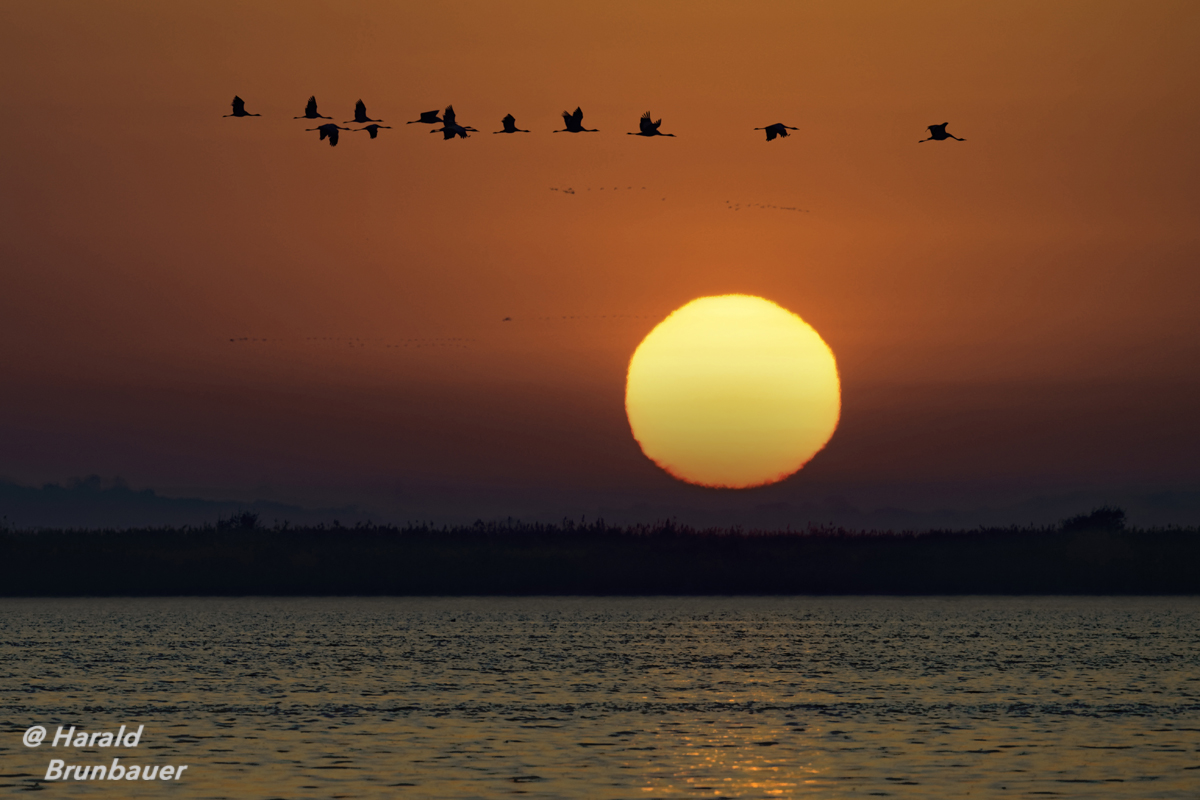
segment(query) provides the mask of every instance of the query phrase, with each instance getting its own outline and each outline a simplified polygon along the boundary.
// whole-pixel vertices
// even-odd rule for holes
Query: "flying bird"
[[[755,128],[755,130],[762,130],[766,131],[766,140],[771,141],[777,137],[785,137],[789,136],[788,130],[798,130],[798,128],[787,126],[782,123],[776,123],[762,128]]]
[[[442,119],[438,116],[440,111],[436,110],[431,111],[421,112],[418,120],[409,121],[407,124],[419,123],[434,124],[441,123]]]
[[[362,124],[374,122],[381,122],[384,120],[368,118],[364,102],[360,98],[355,105],[354,120],[345,121],[345,124],[353,123]]]
[[[356,130],[355,132],[365,131],[369,133],[371,139],[377,138],[379,128],[391,129],[391,126],[384,126],[377,124],[371,124]]]
[[[477,132],[475,128],[462,126],[455,123],[456,124],[444,124],[442,128],[431,131],[431,133],[442,133],[444,140],[448,140],[457,136],[463,138],[468,138],[468,132]]]
[[[317,102],[314,96],[310,96],[305,109],[305,113],[301,116],[294,117],[294,119],[299,119],[303,118],[308,119],[331,119],[331,117],[320,115],[317,110]]]
[[[650,112],[645,112],[641,117],[639,123],[640,127],[640,131],[636,133],[631,132],[627,135],[636,135],[648,137],[655,136],[674,136],[674,134],[666,134],[659,132],[658,128],[661,124],[662,120],[652,121]]]
[[[493,133],[529,132],[529,131],[517,128],[515,125],[515,117],[509,113],[502,120],[503,130],[494,132]]]
[[[308,131],[320,131],[320,140],[324,140],[328,138],[331,146],[338,145],[339,131],[344,130],[349,131],[353,129],[343,128],[334,123],[325,123],[313,129],[305,129]]]
[[[931,140],[941,141],[948,138],[960,141],[966,141],[949,133],[945,130],[949,122],[945,122],[940,124],[931,125],[927,128],[930,132],[930,137],[918,141],[920,143]]]
[[[245,101],[238,96],[234,96],[232,103],[232,113],[227,115],[222,115],[225,117],[235,117],[260,116],[260,114],[254,114],[248,113],[245,109]]]
[[[553,132],[598,132],[598,129],[587,129],[582,126],[582,121],[583,113],[581,108],[577,107],[574,112],[562,112],[565,128],[562,130]]]
[[[436,129],[431,133],[442,132],[444,140],[448,140],[458,136],[462,138],[468,138],[468,132],[478,132],[474,128],[457,124],[456,119],[456,114],[451,104],[446,108],[442,115],[443,128]]]

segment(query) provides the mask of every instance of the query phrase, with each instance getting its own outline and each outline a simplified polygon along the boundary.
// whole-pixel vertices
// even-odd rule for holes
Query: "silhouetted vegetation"
[[[1060,528],[1064,531],[1085,531],[1089,530],[1106,531],[1120,531],[1125,529],[1126,523],[1126,516],[1123,509],[1105,506],[1094,510],[1088,514],[1075,516],[1063,521]]]
[[[216,527],[169,529],[0,531],[0,594],[11,596],[216,595],[495,595],[562,594],[612,595],[701,594],[1200,594],[1200,529],[1126,529],[1120,509],[1100,509],[1053,527],[916,532],[863,532],[818,528],[800,532],[697,530],[669,523],[617,528],[603,523],[525,524],[513,521],[454,528],[411,525],[402,528],[372,525],[262,528],[253,513],[238,514]]]
[[[242,511],[231,515],[229,518],[223,518],[217,521],[217,530],[252,530],[258,527],[259,514],[248,511]]]

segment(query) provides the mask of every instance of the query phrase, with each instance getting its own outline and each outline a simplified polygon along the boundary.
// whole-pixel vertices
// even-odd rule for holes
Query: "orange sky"
[[[589,513],[644,502],[654,515],[665,509],[824,501],[962,506],[1070,489],[1200,489],[1194,395],[1200,383],[1200,225],[1200,8],[1189,2],[891,2],[289,3],[11,3],[0,6],[0,84],[10,122],[0,170],[0,360],[0,477],[31,484],[96,473],[171,494],[362,504],[382,515]],[[827,448],[792,480],[736,497],[675,483],[641,455],[623,414],[624,372],[637,342],[670,311],[699,296],[732,292],[761,295],[804,317],[836,352],[843,386],[842,424]],[[340,124],[360,98],[392,127],[374,141],[352,133],[331,149],[295,119],[310,94]],[[480,134],[450,143],[405,120],[450,103]],[[577,104],[597,134],[550,134]],[[675,139],[628,138],[647,109]],[[753,128],[780,121],[800,129],[769,144]],[[916,144],[933,122],[968,140]],[[235,93],[261,118],[222,119]],[[532,134],[492,136],[507,112]]]

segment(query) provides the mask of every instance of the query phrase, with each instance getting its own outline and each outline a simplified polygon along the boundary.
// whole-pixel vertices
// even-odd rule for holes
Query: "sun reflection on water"
[[[1123,800],[1163,797],[1194,797],[1194,730],[1200,728],[1195,696],[1200,666],[1200,600],[1188,599],[957,598],[952,600],[882,598],[567,598],[193,599],[0,601],[0,698],[13,720],[68,721],[102,730],[130,722],[146,724],[147,759],[191,765],[187,779],[171,789],[176,798],[463,798],[519,795],[530,800],[661,798],[852,798],[875,794],[924,800],[1040,793]],[[46,767],[44,753],[0,744],[14,792],[33,786]],[[158,796],[149,785],[121,787],[130,798]]]

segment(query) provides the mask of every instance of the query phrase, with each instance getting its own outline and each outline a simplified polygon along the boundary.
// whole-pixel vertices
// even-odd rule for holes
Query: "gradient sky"
[[[1200,6],[1192,2],[453,2],[53,2],[0,4],[0,84],[9,120],[0,171],[0,362],[0,476],[26,485],[100,473],[169,494],[321,504],[357,502],[380,518],[571,515],[657,516],[680,509],[831,505],[972,508],[1063,492],[1200,490],[1200,313],[1200,48]],[[696,297],[734,292],[764,296],[804,318],[834,350],[842,377],[843,415],[833,441],[789,481],[736,495],[677,483],[640,454],[623,413],[625,368],[639,341],[668,313]],[[296,117],[310,94],[340,124],[360,98],[393,129],[327,146]],[[449,104],[480,134],[450,143],[405,120]],[[647,109],[675,139],[628,138]],[[578,104],[595,134],[550,134]],[[918,142],[928,124],[944,122],[966,142]],[[779,121],[800,129],[768,144],[758,128]],[[493,136],[506,112],[534,133]],[[222,118],[236,93],[259,118]]]

